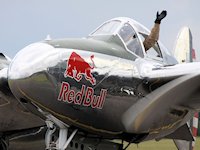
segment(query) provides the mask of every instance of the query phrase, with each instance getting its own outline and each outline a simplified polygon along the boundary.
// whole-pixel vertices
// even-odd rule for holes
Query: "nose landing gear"
[[[76,133],[77,133],[78,129],[75,129],[68,138],[69,131],[68,133],[68,129],[70,127],[66,125],[59,120],[52,116],[50,116],[51,119],[46,121],[47,127],[48,128],[46,132],[45,139],[46,149],[49,150],[55,150],[53,149],[60,150],[66,150],[66,149],[72,140]],[[55,139],[53,138],[57,128],[58,128],[59,132],[57,140],[55,142]]]

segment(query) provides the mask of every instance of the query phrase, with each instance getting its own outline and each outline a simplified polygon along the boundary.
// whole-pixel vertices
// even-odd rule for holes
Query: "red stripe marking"
[[[194,49],[192,49],[192,57],[194,61],[196,58],[196,54]]]
[[[198,129],[194,127],[192,128],[193,134],[193,136],[196,137],[197,135],[197,133]]]

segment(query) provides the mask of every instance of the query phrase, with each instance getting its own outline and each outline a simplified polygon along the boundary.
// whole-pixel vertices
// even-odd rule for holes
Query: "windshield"
[[[105,23],[101,26],[94,32],[93,31],[92,35],[100,35],[109,34],[113,34],[119,26],[121,22],[122,21],[112,20],[114,21],[107,22]]]
[[[127,48],[129,50],[135,54],[141,57],[145,56],[143,54],[143,52],[142,47],[140,43],[139,39],[135,31],[132,26],[128,23],[125,23],[123,27],[120,29],[118,33],[120,37],[121,37]]]

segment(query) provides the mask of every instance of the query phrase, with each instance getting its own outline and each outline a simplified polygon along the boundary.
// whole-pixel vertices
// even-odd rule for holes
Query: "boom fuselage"
[[[96,134],[105,137],[120,138],[125,134],[148,134],[149,131],[153,131],[155,129],[146,129],[139,133],[127,133],[127,132],[122,122],[122,116],[126,110],[140,99],[161,85],[168,81],[150,82],[142,77],[140,68],[135,60],[138,58],[116,44],[90,39],[66,39],[64,40],[55,40],[32,44],[26,47],[19,52],[13,60],[8,71],[9,75],[9,84],[12,91],[18,99],[25,103],[24,105],[35,113],[43,118],[49,114],[52,115],[68,125],[77,127],[86,131],[87,132]],[[163,125],[165,128],[168,123],[170,127],[165,129],[165,131],[171,131],[171,119],[167,120]],[[153,64],[159,64],[156,62],[150,62]]]

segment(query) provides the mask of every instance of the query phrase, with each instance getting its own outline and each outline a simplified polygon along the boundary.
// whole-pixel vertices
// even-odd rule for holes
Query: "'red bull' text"
[[[91,107],[93,108],[102,109],[104,105],[105,99],[107,94],[107,90],[105,89],[101,89],[100,94],[98,96],[94,94],[94,89],[90,87],[86,87],[85,85],[82,85],[82,87],[80,91],[75,92],[75,91],[71,89],[70,84],[66,82],[62,82],[61,88],[59,93],[58,100],[61,101],[78,105],[82,105],[86,107]]]

